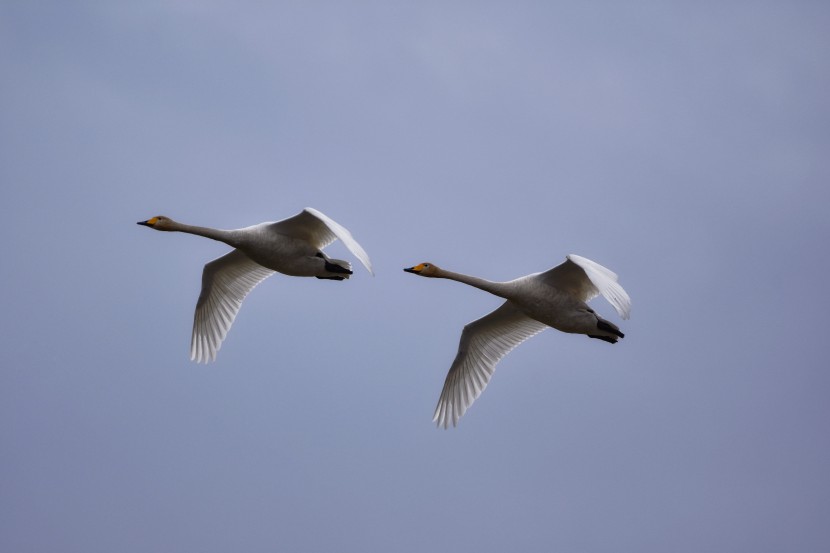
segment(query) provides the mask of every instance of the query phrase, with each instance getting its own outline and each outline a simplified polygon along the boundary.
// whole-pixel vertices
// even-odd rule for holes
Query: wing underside
[[[202,278],[202,288],[195,311],[191,345],[191,360],[198,362],[206,362],[213,361],[237,314],[245,297],[255,286],[275,272],[254,262],[239,250],[234,250],[229,253],[212,261],[205,265]]]
[[[460,418],[485,389],[498,363],[504,356],[521,343],[545,329],[546,325],[528,317],[510,302],[505,302],[502,306],[489,314],[465,326],[461,336],[457,355],[447,375],[433,418],[437,425],[446,428],[451,424],[456,426]]]

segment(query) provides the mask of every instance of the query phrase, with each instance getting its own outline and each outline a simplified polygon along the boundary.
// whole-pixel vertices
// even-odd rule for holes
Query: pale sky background
[[[0,7],[0,167],[3,263],[0,267],[0,550],[11,552],[506,552],[822,552],[830,547],[830,375],[827,328],[830,263],[830,4],[823,2],[164,2],[1,2]],[[500,300],[454,282],[420,279],[400,269],[424,261],[499,281],[549,269],[573,252],[616,270],[633,301],[631,321],[621,321],[601,297],[591,304],[627,334],[617,346],[548,330],[505,357],[485,393],[452,431],[436,430],[430,419],[463,326],[498,306]],[[249,295],[214,365],[189,362],[192,317],[203,265],[229,248],[204,238],[153,232],[134,223],[162,213],[191,224],[233,228],[292,216],[305,206],[316,207],[350,229],[376,264],[374,279],[360,267],[347,283],[274,276]],[[349,254],[337,243],[327,250],[339,258]]]

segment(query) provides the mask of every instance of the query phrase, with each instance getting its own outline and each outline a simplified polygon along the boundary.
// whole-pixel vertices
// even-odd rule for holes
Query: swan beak
[[[141,221],[137,222],[138,225],[147,226],[151,226],[148,221]]]
[[[418,274],[419,271],[415,269],[417,269],[417,267],[412,267],[408,268],[405,268],[403,269],[404,271],[409,273]]]

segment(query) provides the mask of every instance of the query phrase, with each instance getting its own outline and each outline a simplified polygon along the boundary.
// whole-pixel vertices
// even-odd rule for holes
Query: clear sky
[[[267,552],[376,551],[577,552],[826,551],[830,540],[830,374],[826,330],[830,260],[830,5],[824,2],[158,2],[3,2],[0,6],[0,248],[0,550],[12,552]],[[456,430],[437,430],[430,419],[464,324],[492,311],[500,300],[454,282],[419,278],[400,269],[425,261],[497,281],[549,269],[571,252],[593,259],[618,273],[633,302],[632,318],[622,322],[601,297],[591,304],[627,334],[618,345],[548,330],[511,352]],[[249,295],[214,365],[195,365],[188,358],[192,317],[204,263],[229,251],[224,244],[189,235],[156,233],[134,223],[161,213],[191,224],[233,228],[289,217],[310,205],[348,227],[373,258],[375,278],[359,268],[346,283],[273,276]],[[350,257],[337,243],[330,255]]]

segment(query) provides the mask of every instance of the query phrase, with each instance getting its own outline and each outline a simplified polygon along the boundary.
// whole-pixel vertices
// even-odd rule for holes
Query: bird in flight
[[[437,425],[447,428],[450,423],[454,426],[483,391],[492,375],[498,362],[515,347],[549,327],[568,333],[582,334],[613,344],[625,336],[617,326],[598,315],[586,302],[600,294],[607,299],[623,319],[628,319],[631,305],[629,296],[618,283],[617,274],[597,263],[577,255],[568,255],[565,262],[545,272],[536,273],[505,282],[496,282],[442,269],[431,263],[422,263],[403,270],[420,276],[454,280],[483,290],[506,300],[499,308],[485,316],[466,325],[462,333],[457,354],[447,375],[433,418]]]
[[[247,294],[258,284],[276,272],[292,276],[313,277],[330,280],[344,280],[353,275],[349,261],[330,258],[321,250],[337,239],[341,240],[349,251],[373,274],[371,262],[367,254],[347,229],[316,209],[307,208],[295,216],[276,222],[268,222],[233,230],[224,230],[183,224],[164,216],[156,216],[137,224],[161,231],[176,231],[202,236],[226,243],[234,250],[206,264],[203,271],[201,292],[196,305],[191,344],[191,360],[207,363],[214,360]]]

